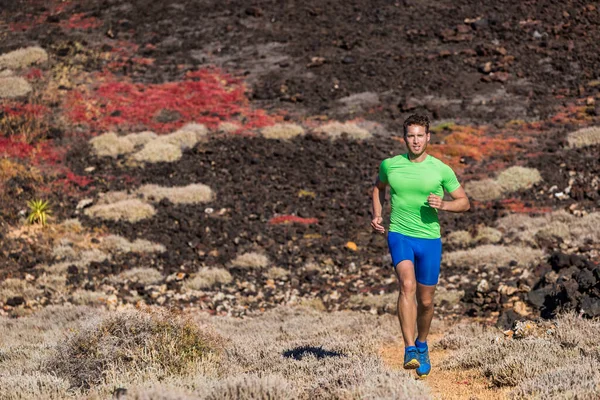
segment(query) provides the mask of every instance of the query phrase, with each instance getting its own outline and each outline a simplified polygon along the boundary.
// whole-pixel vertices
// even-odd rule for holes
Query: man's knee
[[[420,298],[418,299],[418,303],[419,307],[425,310],[433,310],[434,304],[433,298],[429,297],[425,298]]]
[[[400,293],[403,295],[413,296],[416,292],[416,281],[412,279],[402,279],[400,282]]]

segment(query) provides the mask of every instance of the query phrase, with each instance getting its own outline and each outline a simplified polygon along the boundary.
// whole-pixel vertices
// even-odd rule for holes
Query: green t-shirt
[[[431,192],[443,198],[444,190],[451,192],[461,187],[455,174],[451,168],[438,159],[430,155],[423,161],[419,163],[409,161],[407,153],[383,160],[379,169],[379,181],[390,184],[391,192],[391,202],[390,231],[400,233],[408,236],[420,238],[440,238],[440,228],[437,210],[428,205],[427,198]]]

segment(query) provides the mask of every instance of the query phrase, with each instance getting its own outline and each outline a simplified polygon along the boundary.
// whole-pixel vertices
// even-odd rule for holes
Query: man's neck
[[[428,156],[426,152],[423,153],[418,156],[418,157],[414,154],[409,151],[408,154],[409,161],[416,163],[419,163],[424,161],[427,157]]]

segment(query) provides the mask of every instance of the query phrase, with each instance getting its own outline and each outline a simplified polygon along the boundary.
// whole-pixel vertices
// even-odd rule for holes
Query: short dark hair
[[[405,135],[406,137],[407,133],[408,126],[413,125],[421,126],[425,127],[426,133],[429,133],[429,129],[430,121],[428,116],[424,115],[416,114],[411,114],[404,122],[403,127],[404,137]]]

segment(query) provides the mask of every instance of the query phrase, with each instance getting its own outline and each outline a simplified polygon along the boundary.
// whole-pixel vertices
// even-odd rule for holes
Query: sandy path
[[[446,400],[471,399],[487,400],[496,399],[507,399],[508,390],[491,387],[486,379],[475,370],[461,371],[462,370],[451,371],[439,369],[439,365],[443,365],[445,359],[451,355],[451,351],[435,349],[430,352],[430,357],[432,364],[432,372],[425,380],[430,387],[434,398]],[[404,345],[401,343],[390,346],[381,347],[380,354],[386,364],[392,368],[403,369]],[[438,339],[438,335],[431,335],[429,341],[431,343]]]

